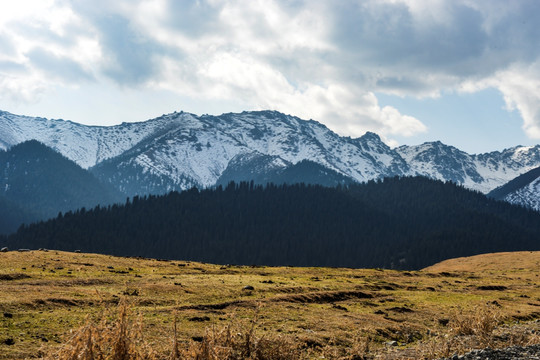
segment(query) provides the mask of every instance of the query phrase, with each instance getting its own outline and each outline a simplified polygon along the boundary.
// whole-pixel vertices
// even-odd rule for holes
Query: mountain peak
[[[368,131],[363,135],[358,139],[377,141],[380,142],[382,142],[382,141],[379,135],[373,132],[369,131]]]

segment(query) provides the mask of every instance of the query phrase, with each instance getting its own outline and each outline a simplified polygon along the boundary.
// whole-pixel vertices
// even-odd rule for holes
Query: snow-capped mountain
[[[445,145],[439,141],[413,146],[400,146],[396,150],[410,166],[412,174],[425,176],[445,181],[449,180],[461,184],[466,187],[486,193],[502,185],[516,177],[540,164],[540,146],[528,147],[519,146],[499,152],[498,151],[476,155],[471,155],[451,146]]]
[[[318,164],[342,176],[358,181],[363,181],[397,175],[422,175],[442,180],[450,180],[485,193],[527,171],[540,165],[540,146],[511,148],[500,152],[472,155],[438,142],[425,143],[417,146],[402,146],[392,150],[375,133],[367,133],[359,138],[342,137],[316,121],[308,121],[273,111],[258,111],[224,114],[219,116],[197,115],[181,112],[166,115],[140,123],[125,123],[111,127],[85,126],[68,121],[26,117],[0,111],[0,149],[4,149],[26,140],[35,139],[51,147],[85,168],[89,168],[100,180],[111,183],[128,195],[148,193],[161,193],[175,189],[184,189],[194,186],[212,186],[224,175],[242,169],[243,173],[258,172],[257,167],[264,170],[285,168],[305,160]]]
[[[69,159],[75,162],[84,168],[88,168],[106,159],[117,156],[130,149],[150,134],[165,131],[170,127],[174,127],[176,118],[173,113],[168,117],[164,116],[156,119],[138,123],[124,123],[120,125],[108,127],[98,126],[88,126],[68,121],[16,115],[6,112],[0,111],[0,149],[5,150],[14,145],[30,140],[37,140],[59,152]]]
[[[193,186],[213,186],[230,165],[238,167],[238,161],[246,161],[255,164],[247,154],[258,154],[272,157],[273,166],[285,166],[305,160],[309,160],[335,171],[340,174],[358,181],[394,175],[405,175],[409,173],[409,167],[399,155],[380,140],[376,134],[369,133],[357,140],[339,136],[321,124],[314,121],[305,121],[298,118],[271,111],[262,111],[216,116],[197,116],[185,113],[176,114],[176,119],[180,125],[165,132],[149,135],[146,139],[118,157],[103,162],[92,168],[92,172],[101,180],[116,183],[137,193],[145,192],[150,180],[152,189],[162,188],[162,192],[175,189],[183,189]]]
[[[533,181],[523,188],[519,189],[514,192],[507,195],[504,200],[509,202],[513,204],[516,204],[531,208],[540,211],[540,177],[539,177]]]
[[[504,200],[511,203],[534,209],[540,211],[540,166],[521,175],[502,186],[495,189],[488,193],[488,196],[500,200]]]

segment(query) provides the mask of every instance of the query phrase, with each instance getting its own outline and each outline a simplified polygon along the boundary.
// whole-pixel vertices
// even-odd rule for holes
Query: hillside
[[[29,223],[35,221],[39,218],[37,214],[33,213],[29,210],[24,210],[16,204],[8,200],[2,196],[0,196],[0,234],[8,234],[13,232],[17,230],[20,225],[24,223]]]
[[[94,207],[100,204],[104,205],[124,201],[124,197],[113,189],[103,185],[90,173],[60,154],[35,140],[31,140],[14,146],[5,152],[0,152],[0,197],[2,201],[0,205],[0,211],[12,212],[9,208],[16,207],[19,211],[13,210],[14,219],[4,227],[0,227],[0,234],[13,231],[24,221],[44,220],[56,216],[60,213],[85,207]],[[16,215],[21,212],[26,215]]]
[[[122,206],[117,205],[67,213],[45,223],[24,227],[8,238],[0,239],[0,247],[4,244],[12,248],[43,248],[104,253],[108,254],[180,259],[226,264],[363,267],[418,269],[447,258],[503,251],[540,250],[540,214],[491,199],[451,183],[444,183],[423,178],[396,178],[337,188],[301,185],[263,187],[245,183],[204,190],[193,189],[182,193],[136,198]]]
[[[216,185],[226,186],[230,182],[240,183],[253,181],[256,184],[293,184],[300,183],[333,187],[340,185],[350,184],[354,182],[351,178],[309,160],[303,160],[295,164],[284,162],[279,158],[258,154],[242,154],[231,160],[228,166],[217,181]]]
[[[139,341],[154,351],[155,359],[169,359],[174,339],[173,328],[175,322],[180,349],[199,349],[203,341],[214,339],[217,343],[206,343],[217,351],[220,344],[218,334],[232,334],[232,340],[255,345],[258,339],[266,339],[268,347],[277,346],[285,350],[292,349],[298,355],[295,359],[325,358],[330,359],[373,357],[388,359],[437,359],[463,353],[472,348],[497,347],[538,342],[540,293],[537,283],[540,267],[528,262],[518,269],[508,264],[520,263],[523,254],[509,254],[503,263],[494,263],[490,271],[439,271],[435,269],[409,272],[374,269],[267,267],[213,265],[179,260],[170,261],[54,251],[0,252],[0,352],[0,360],[32,358],[40,354],[52,354],[51,359],[57,359],[56,350],[84,333],[69,330],[80,328],[98,331],[101,323],[113,328],[117,303],[128,301],[129,337],[135,338],[142,331]],[[468,259],[460,259],[456,262],[468,263]],[[83,336],[84,344],[88,344],[88,336]]]
[[[423,271],[440,272],[470,272],[493,271],[509,271],[514,272],[525,271],[535,269],[540,269],[540,251],[527,251],[525,252],[506,252],[483,254],[470,257],[455,258],[446,260],[423,269]]]

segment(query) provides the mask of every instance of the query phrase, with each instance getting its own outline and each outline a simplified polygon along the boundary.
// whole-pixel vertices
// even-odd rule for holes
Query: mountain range
[[[253,180],[257,182],[286,182],[309,178],[319,184],[323,178],[330,184],[360,182],[392,176],[423,176],[444,181],[451,181],[486,194],[528,171],[540,166],[540,146],[526,147],[522,146],[481,154],[470,154],[437,141],[414,146],[389,147],[378,135],[370,132],[358,138],[340,136],[315,120],[304,120],[274,111],[255,111],[225,114],[218,116],[205,115],[199,116],[184,112],[176,112],[143,122],[122,124],[114,126],[87,126],[68,121],[29,117],[0,112],[0,149],[6,150],[15,145],[28,140],[38,140],[89,171],[104,184],[109,184],[125,196],[166,193],[172,190],[182,190],[194,187],[203,188],[225,183],[231,180]],[[537,192],[526,196],[538,197]]]

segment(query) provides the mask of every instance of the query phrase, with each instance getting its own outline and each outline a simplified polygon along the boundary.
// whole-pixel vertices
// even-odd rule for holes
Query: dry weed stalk
[[[450,320],[450,325],[454,336],[475,336],[483,340],[489,341],[490,338],[494,329],[499,325],[501,318],[500,312],[492,305],[488,305],[480,307],[475,307],[471,313],[464,313],[461,309],[452,316]]]
[[[251,321],[249,326],[235,325],[228,325],[220,329],[212,328],[207,329],[200,344],[192,343],[191,347],[183,354],[185,359],[204,360],[240,360],[244,359],[255,360],[296,360],[301,358],[300,352],[296,344],[291,341],[279,336],[273,338],[257,337],[256,333],[257,319]]]
[[[115,322],[108,321],[108,314],[106,310],[103,314],[102,319],[97,323],[93,322],[88,318],[83,326],[77,330],[71,331],[71,335],[64,345],[60,349],[45,356],[44,360],[156,360],[155,354],[145,342],[142,336],[142,317],[139,317],[137,322],[132,322],[129,318],[129,305],[123,300],[118,307],[118,316]]]
[[[450,330],[447,334],[434,337],[420,347],[419,354],[426,359],[434,359],[444,357],[450,357],[454,354],[460,354],[475,349],[487,347],[501,347],[513,345],[511,342],[498,342],[494,332],[501,323],[502,318],[499,310],[494,305],[489,304],[475,307],[469,312],[465,312],[461,309],[454,312],[451,317],[449,322]]]
[[[173,343],[171,355],[170,354],[169,360],[179,360],[181,359],[181,355],[178,342],[177,329],[177,314],[175,310],[173,313],[174,322],[173,325]]]

